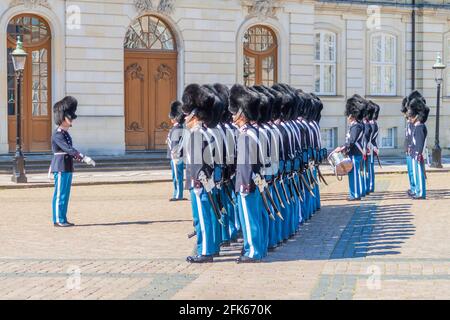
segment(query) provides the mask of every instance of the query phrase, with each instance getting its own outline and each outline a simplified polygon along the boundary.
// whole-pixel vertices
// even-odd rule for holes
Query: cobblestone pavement
[[[450,213],[450,173],[429,173],[428,180],[429,189],[427,201],[411,201],[406,196],[406,175],[382,175],[377,178],[377,192],[358,204],[345,202],[346,181],[338,182],[329,176],[329,186],[322,188],[322,210],[303,226],[298,235],[266,258],[263,263],[251,265],[237,265],[233,262],[241,248],[237,245],[225,249],[214,264],[188,265],[184,258],[193,251],[195,240],[185,236],[193,230],[189,201],[175,203],[167,201],[171,185],[167,183],[137,184],[102,186],[80,186],[74,188],[68,218],[77,224],[75,228],[57,229],[51,225],[51,188],[12,190],[0,190],[0,299],[295,299],[422,299],[450,298]]]

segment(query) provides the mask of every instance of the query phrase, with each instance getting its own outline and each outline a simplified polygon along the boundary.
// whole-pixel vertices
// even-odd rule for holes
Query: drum
[[[328,161],[334,170],[337,177],[341,177],[348,174],[352,169],[353,168],[353,164],[351,160],[348,156],[345,156],[342,152],[338,152],[334,151],[327,157]]]

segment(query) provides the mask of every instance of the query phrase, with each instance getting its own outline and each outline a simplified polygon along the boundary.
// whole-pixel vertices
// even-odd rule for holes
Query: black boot
[[[206,263],[213,262],[213,256],[211,255],[199,255],[197,256],[188,256],[186,259],[187,262],[192,263]]]
[[[261,262],[261,260],[247,257],[248,256],[243,256],[239,257],[236,261],[236,263],[240,264],[241,263],[257,263]]]

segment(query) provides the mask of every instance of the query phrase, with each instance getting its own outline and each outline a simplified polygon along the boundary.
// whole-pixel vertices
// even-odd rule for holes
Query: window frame
[[[378,32],[370,35],[369,44],[369,91],[371,96],[396,96],[398,88],[397,82],[398,62],[397,56],[398,52],[398,36],[394,34],[386,32]],[[381,66],[381,78],[380,83],[381,89],[378,93],[373,91],[372,83],[373,69],[374,66]],[[386,74],[386,67],[393,67],[393,88],[392,92],[385,92],[384,89],[386,86],[385,76]],[[374,57],[373,38],[375,37],[381,37],[381,61],[375,61]],[[385,62],[386,48],[386,42],[387,38],[391,38],[394,40],[393,53],[392,52],[393,62]]]
[[[380,132],[379,139],[378,143],[381,149],[396,149],[397,147],[397,142],[398,128],[396,127],[391,127],[384,129],[385,128],[380,128]],[[384,134],[382,133],[388,133],[390,129],[391,131],[392,129],[391,145],[385,146],[387,145],[383,145],[383,139],[386,137],[382,135]]]
[[[338,144],[337,140],[338,134],[338,127],[327,127],[325,128],[321,128],[322,144],[323,147],[325,148],[332,149],[336,148]],[[331,130],[332,137],[332,146],[329,146],[325,145],[323,137],[327,134],[326,133],[327,130]]]
[[[315,81],[316,77],[316,67],[319,66],[320,73],[319,78],[319,84],[320,90],[315,92],[315,94],[323,96],[337,96],[337,33],[329,30],[317,29],[314,33],[314,74],[313,79],[314,83],[313,86],[316,91],[316,85]],[[324,60],[324,52],[323,48],[325,35],[332,35],[334,39],[334,49],[333,51],[334,55],[333,60]],[[325,66],[329,66],[327,65],[332,65],[333,75],[333,83],[332,81],[333,90],[329,92],[324,91],[324,74]],[[320,48],[319,60],[316,59],[317,54],[316,49],[316,37],[319,33],[319,50]]]

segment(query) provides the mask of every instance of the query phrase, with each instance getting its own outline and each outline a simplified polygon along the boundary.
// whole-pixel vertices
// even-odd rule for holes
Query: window
[[[272,30],[264,26],[258,25],[248,29],[244,35],[244,83],[246,86],[261,85],[271,86],[277,82],[277,51],[278,49],[276,35]]]
[[[322,144],[323,147],[329,149],[334,149],[337,145],[337,128],[322,128],[321,130]]]
[[[314,77],[315,93],[323,95],[336,95],[336,34],[330,32],[322,31],[315,34],[315,60]]]
[[[381,148],[396,148],[397,146],[396,141],[397,143],[397,129],[398,128],[394,127],[393,128],[383,129],[381,129]]]
[[[447,69],[449,68],[447,67],[446,69],[447,75],[447,79],[446,86],[447,84],[446,91],[446,96],[450,96],[450,73]],[[450,36],[449,36],[446,41],[447,41],[447,65],[448,67],[450,64]]]
[[[157,17],[148,15],[149,16],[143,16],[135,20],[129,28],[126,35],[124,46],[127,49],[136,49],[159,50],[175,50],[175,41],[172,33],[167,24]]]
[[[370,52],[370,94],[375,95],[396,95],[396,37],[388,34],[376,34],[371,37]]]

